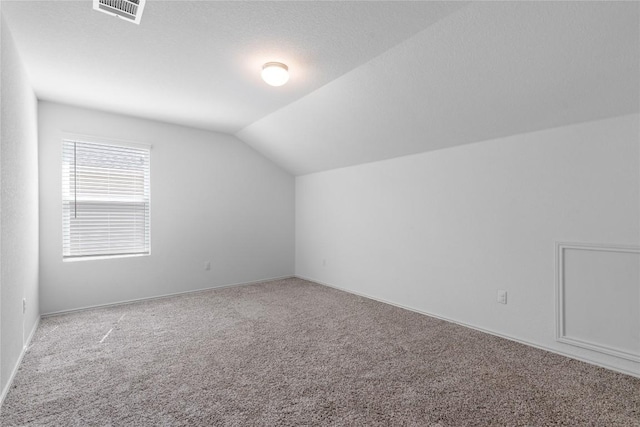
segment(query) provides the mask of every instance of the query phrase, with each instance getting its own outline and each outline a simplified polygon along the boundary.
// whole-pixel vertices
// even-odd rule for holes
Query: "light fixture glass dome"
[[[264,81],[268,84],[272,86],[282,86],[288,81],[289,77],[288,68],[285,64],[277,62],[269,62],[265,64],[264,63],[261,75]]]

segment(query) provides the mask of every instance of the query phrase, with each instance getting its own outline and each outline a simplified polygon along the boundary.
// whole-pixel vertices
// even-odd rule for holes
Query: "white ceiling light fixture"
[[[281,86],[285,84],[289,79],[289,74],[287,65],[279,62],[268,62],[263,65],[262,72],[261,74],[264,81],[268,84],[272,86]]]

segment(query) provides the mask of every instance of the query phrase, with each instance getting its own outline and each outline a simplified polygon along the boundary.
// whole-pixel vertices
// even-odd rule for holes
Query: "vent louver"
[[[146,0],[93,0],[93,7],[94,9],[126,20],[134,23],[139,24]]]

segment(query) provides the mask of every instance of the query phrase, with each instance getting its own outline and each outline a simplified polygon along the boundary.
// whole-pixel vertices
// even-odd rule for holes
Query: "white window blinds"
[[[150,149],[111,144],[71,140],[65,139],[63,145],[62,177],[63,227],[63,258],[118,255],[150,254]]]

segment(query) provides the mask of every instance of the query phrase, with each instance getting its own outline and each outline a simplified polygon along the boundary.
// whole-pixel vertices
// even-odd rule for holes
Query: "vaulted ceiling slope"
[[[638,112],[640,108],[640,2],[446,2],[254,1],[148,1],[140,26],[92,10],[90,1],[2,1],[0,6],[38,98],[234,134],[293,174],[299,175],[563,125]],[[261,64],[274,60],[290,64],[291,82],[280,88],[269,87],[259,79]]]
[[[445,17],[414,36],[302,98],[246,127],[237,136],[295,175],[304,174],[569,124],[638,112],[640,88],[640,2],[476,2]]]
[[[211,130],[232,133],[306,95],[417,33],[466,4],[455,2],[363,2],[147,1],[140,26],[92,10],[92,1],[3,1],[0,5],[38,98],[181,124]],[[268,61],[282,61],[290,66],[291,81],[280,89],[267,86],[260,78],[261,66]]]

